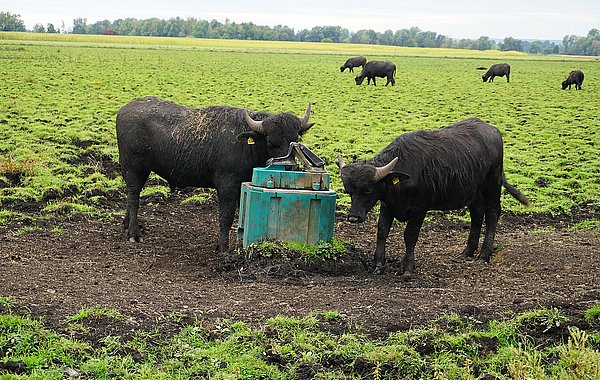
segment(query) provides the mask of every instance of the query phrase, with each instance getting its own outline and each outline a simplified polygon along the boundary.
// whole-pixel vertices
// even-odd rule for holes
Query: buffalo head
[[[370,163],[362,161],[346,165],[341,155],[338,153],[338,163],[345,191],[351,196],[351,208],[348,215],[348,220],[353,223],[362,223],[365,219],[367,214],[375,205],[380,200],[384,198],[386,191],[386,187],[389,185],[395,186],[400,182],[409,178],[407,174],[396,172],[394,169],[398,161],[398,157],[393,158],[389,163],[381,167],[378,167]]]
[[[360,75],[356,77],[355,78],[356,85],[361,85],[363,82],[365,78],[365,76],[362,76]]]
[[[254,120],[244,108],[243,112],[243,118],[252,131],[245,132],[238,135],[238,139],[251,139],[264,138],[269,156],[274,157],[284,156],[288,151],[290,143],[298,141],[298,137],[310,129],[315,124],[308,122],[310,116],[311,106],[310,102],[303,116],[301,117],[288,113],[269,115],[261,120]]]

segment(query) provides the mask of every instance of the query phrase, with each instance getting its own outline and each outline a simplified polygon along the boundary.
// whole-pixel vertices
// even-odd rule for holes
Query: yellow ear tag
[[[401,180],[397,177],[393,177],[392,180],[393,185],[397,185],[400,181]]]
[[[252,145],[256,143],[255,142],[253,138],[254,137],[248,137],[247,142],[248,145]]]

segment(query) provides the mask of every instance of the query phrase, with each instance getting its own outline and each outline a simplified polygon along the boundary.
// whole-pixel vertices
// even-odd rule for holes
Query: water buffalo
[[[581,86],[583,82],[584,78],[584,75],[582,71],[578,70],[573,70],[575,71],[571,71],[568,77],[565,81],[562,82],[562,89],[565,90],[568,86],[569,90],[571,89],[571,85],[575,85],[576,90],[581,90]]]
[[[374,157],[368,160],[345,165],[342,155],[337,156],[344,188],[351,198],[351,206],[347,219],[353,223],[363,222],[368,212],[380,201],[380,211],[378,221],[375,256],[375,273],[382,273],[385,268],[385,244],[394,218],[407,223],[404,232],[406,251],[402,263],[404,276],[411,276],[415,270],[414,250],[426,213],[430,210],[452,210],[468,206],[471,218],[470,231],[466,247],[461,255],[465,257],[474,257],[477,248],[484,219],[486,224],[485,238],[477,259],[485,262],[489,261],[501,208],[500,201],[502,185],[523,204],[530,204],[526,197],[506,181],[503,166],[503,143],[500,132],[493,126],[474,117],[433,131],[417,131],[401,135]]]
[[[359,67],[359,66],[364,68],[364,64],[365,65],[367,60],[364,56],[361,56],[357,57],[350,58],[340,67],[340,71],[343,72],[347,67],[349,70],[349,72],[353,72],[353,68],[355,67]]]
[[[487,82],[489,77],[489,81],[492,82],[494,81],[494,77],[499,76],[499,77],[506,76],[508,82],[510,82],[509,77],[510,79],[510,65],[504,63],[501,64],[496,64],[492,65],[482,77],[483,82]]]
[[[271,114],[266,112],[250,113],[244,109],[227,106],[212,106],[200,109],[187,107],[153,97],[144,97],[132,101],[118,111],[116,122],[117,139],[121,169],[127,188],[127,206],[124,221],[130,241],[141,241],[141,233],[138,221],[139,195],[150,173],[154,172],[167,181],[172,189],[179,187],[199,187],[216,188],[219,202],[219,234],[218,247],[220,251],[227,251],[229,242],[229,234],[239,200],[241,182],[251,181],[253,167],[264,166],[269,158],[287,155],[290,142],[294,142],[314,124],[309,124],[310,102],[303,117],[298,117],[289,113]]]
[[[361,72],[355,79],[356,85],[361,85],[366,77],[368,80],[368,86],[372,80],[375,87],[376,84],[375,77],[387,77],[386,87],[390,82],[392,86],[395,84],[395,80],[394,76],[396,72],[396,66],[394,63],[387,61],[370,61],[366,63]]]

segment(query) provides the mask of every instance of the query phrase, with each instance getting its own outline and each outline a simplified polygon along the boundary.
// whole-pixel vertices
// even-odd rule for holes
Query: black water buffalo
[[[569,90],[571,89],[571,85],[575,85],[576,90],[581,90],[581,86],[583,82],[584,78],[584,75],[582,71],[578,70],[573,70],[575,71],[571,71],[568,77],[565,81],[562,82],[562,89],[565,90],[568,86]]]
[[[504,63],[501,64],[496,64],[492,65],[482,77],[483,82],[487,82],[489,77],[489,81],[492,82],[494,81],[494,77],[499,76],[499,77],[506,76],[508,82],[510,82],[510,65]]]
[[[310,102],[303,117],[298,117],[289,113],[273,114],[264,112],[248,113],[245,109],[226,106],[213,106],[199,109],[186,107],[153,97],[147,97],[134,100],[120,109],[116,119],[116,129],[121,171],[127,187],[127,208],[123,224],[131,241],[141,241],[141,233],[137,217],[140,193],[150,173],[154,172],[167,181],[172,189],[179,187],[199,187],[216,188],[219,202],[219,251],[228,250],[229,234],[239,200],[241,182],[251,180],[253,167],[264,166],[269,158],[287,155],[290,142],[294,142],[313,125],[308,123],[310,112]]]
[[[368,80],[368,85],[372,79],[374,85],[376,85],[375,77],[387,77],[386,87],[390,82],[393,86],[395,84],[395,80],[394,76],[396,72],[396,66],[394,63],[387,61],[370,61],[366,63],[361,72],[355,79],[356,85],[361,85],[366,77]]]
[[[364,68],[364,64],[365,65],[367,60],[364,56],[361,56],[357,57],[350,58],[340,67],[340,71],[343,72],[347,67],[349,70],[349,72],[353,72],[353,68],[355,67],[359,67],[359,66]]]
[[[414,250],[424,218],[428,210],[451,210],[468,206],[471,216],[471,226],[466,248],[461,255],[465,257],[473,257],[478,248],[481,229],[484,219],[486,224],[485,238],[477,259],[485,262],[489,261],[501,208],[500,199],[502,186],[523,204],[529,204],[527,198],[506,181],[503,169],[503,143],[500,132],[494,127],[476,118],[472,118],[432,131],[417,131],[401,135],[374,157],[368,160],[345,165],[342,156],[338,154],[338,163],[345,191],[351,196],[351,207],[347,218],[351,223],[363,222],[367,214],[377,202],[381,201],[377,232],[377,240],[375,254],[375,273],[382,273],[385,268],[385,244],[394,218],[407,222],[404,233],[406,252],[402,262],[404,276],[410,276],[415,270]]]

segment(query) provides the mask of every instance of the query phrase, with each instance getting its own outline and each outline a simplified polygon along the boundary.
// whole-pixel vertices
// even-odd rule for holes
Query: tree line
[[[477,39],[455,39],[430,31],[422,31],[417,27],[405,28],[394,31],[377,32],[371,29],[365,29],[352,32],[339,26],[316,26],[311,29],[303,29],[296,31],[288,26],[278,25],[273,27],[255,24],[251,22],[237,23],[226,20],[222,22],[215,20],[210,21],[193,18],[171,18],[167,20],[154,18],[140,20],[133,18],[120,19],[113,21],[105,20],[87,24],[87,18],[79,18],[73,19],[73,26],[67,30],[64,26],[58,28],[51,24],[36,24],[31,31],[42,33],[102,34],[138,36],[185,37],[221,39],[287,41],[366,44],[370,44],[415,47],[444,48],[455,48],[477,50],[519,51],[534,54],[559,54],[600,56],[600,31],[595,28],[589,31],[587,36],[566,35],[563,39],[562,44],[551,41],[528,41],[507,37],[501,43],[483,35]],[[0,31],[27,31],[19,15],[0,11]]]

